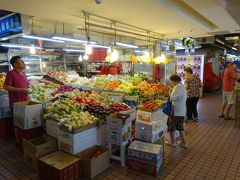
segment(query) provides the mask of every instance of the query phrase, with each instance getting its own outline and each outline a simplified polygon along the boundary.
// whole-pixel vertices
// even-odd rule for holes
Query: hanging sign
[[[23,33],[23,30],[21,16],[19,13],[15,13],[4,17],[1,19],[0,20],[0,38],[6,37],[9,36]]]

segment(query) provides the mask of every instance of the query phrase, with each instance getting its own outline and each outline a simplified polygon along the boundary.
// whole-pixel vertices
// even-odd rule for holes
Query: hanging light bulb
[[[92,54],[92,45],[91,47],[88,43],[85,47],[85,54],[89,55]]]
[[[112,52],[111,62],[112,61],[113,62],[117,60],[118,60],[119,54],[117,50],[115,48]]]
[[[36,50],[34,46],[35,45],[31,45],[30,50],[29,48],[30,54],[36,54]]]
[[[150,53],[147,51],[145,51],[144,54],[145,58],[148,59],[150,58]]]
[[[112,52],[112,49],[110,45],[107,50],[107,52],[108,54]]]
[[[83,59],[81,54],[78,59],[80,63],[81,62],[82,62]]]
[[[90,57],[86,54],[84,54],[83,58],[84,60],[88,60],[89,58]]]

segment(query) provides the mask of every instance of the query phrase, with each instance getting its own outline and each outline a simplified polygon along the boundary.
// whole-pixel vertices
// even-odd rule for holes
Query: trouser
[[[186,104],[187,106],[187,118],[190,119],[194,118],[198,118],[197,106],[198,100],[199,102],[199,97],[194,97],[190,98],[187,98]]]

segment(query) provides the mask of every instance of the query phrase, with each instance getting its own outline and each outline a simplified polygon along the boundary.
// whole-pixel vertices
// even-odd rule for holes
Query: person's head
[[[179,75],[175,74],[171,76],[170,75],[170,80],[173,86],[174,86],[181,82],[181,79]]]
[[[186,74],[193,74],[193,70],[189,67],[188,66],[185,70]]]
[[[230,62],[226,62],[225,65],[227,67],[231,66],[231,63]]]
[[[238,68],[239,63],[236,61],[234,61],[231,65],[231,67],[235,70],[239,69]]]
[[[25,67],[25,64],[20,56],[13,56],[10,61],[10,62],[14,69],[18,69],[22,70],[25,69],[26,65]]]

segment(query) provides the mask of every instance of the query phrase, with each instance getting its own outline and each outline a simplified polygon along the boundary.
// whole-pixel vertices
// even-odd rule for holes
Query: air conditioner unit
[[[196,44],[200,45],[203,44],[214,44],[214,36],[211,36],[207,37],[193,38],[196,40]]]

